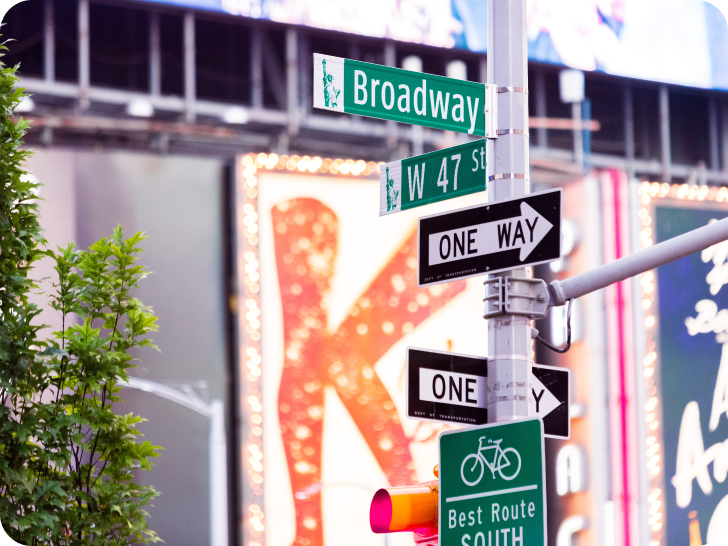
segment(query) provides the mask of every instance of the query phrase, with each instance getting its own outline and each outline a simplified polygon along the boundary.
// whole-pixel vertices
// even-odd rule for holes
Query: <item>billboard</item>
[[[282,158],[264,155],[243,157],[238,187],[244,195],[239,233],[245,241],[240,257],[247,309],[251,310],[243,343],[241,368],[248,374],[243,396],[251,429],[245,440],[244,476],[248,479],[246,541],[273,546],[341,544],[380,545],[384,539],[369,530],[369,504],[378,487],[419,483],[434,479],[433,470],[438,461],[437,434],[451,425],[410,420],[406,416],[406,347],[411,346],[486,356],[487,332],[484,320],[482,278],[422,288],[417,287],[417,210],[379,217],[379,183],[374,163],[352,173],[345,163],[325,165],[320,158]],[[411,543],[411,534],[389,537],[390,544]],[[458,198],[460,207],[484,199],[481,195]],[[442,210],[453,203],[433,205],[431,210]]]
[[[728,90],[728,31],[725,2],[716,0],[527,0],[528,54],[530,60],[615,75],[697,87]],[[448,48],[460,48],[485,53],[487,46],[487,2],[480,0],[348,0],[344,3],[325,0],[137,0],[177,5],[367,36]]]
[[[728,242],[722,242],[703,251],[670,263],[642,276],[642,307],[645,311],[646,347],[642,366],[648,394],[643,413],[648,430],[644,455],[650,481],[649,522],[655,541],[663,537],[668,544],[703,544],[715,541],[728,521],[728,486],[726,482],[728,423],[728,309],[727,268]],[[728,216],[728,188],[643,183],[640,188],[641,239],[643,247],[660,242]]]

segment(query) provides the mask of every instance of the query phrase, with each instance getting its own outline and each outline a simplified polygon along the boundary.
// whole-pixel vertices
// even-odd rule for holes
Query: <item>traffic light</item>
[[[384,488],[377,491],[373,498],[370,509],[370,525],[373,532],[378,533],[385,533],[403,531],[418,531],[419,535],[424,531],[437,528],[438,490],[437,480],[414,486]]]

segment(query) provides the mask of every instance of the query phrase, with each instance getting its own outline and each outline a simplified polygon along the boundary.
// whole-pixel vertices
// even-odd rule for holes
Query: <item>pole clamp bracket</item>
[[[515,315],[526,316],[532,319],[544,318],[548,313],[550,298],[548,287],[544,280],[540,279],[523,278],[507,276],[509,277],[496,277],[484,281],[485,291],[484,303],[485,301],[484,319],[502,315]]]
[[[498,113],[497,104],[498,106],[497,93],[499,88],[494,84],[485,84],[485,103],[484,107],[485,115],[485,136],[489,139],[496,139],[498,136]]]

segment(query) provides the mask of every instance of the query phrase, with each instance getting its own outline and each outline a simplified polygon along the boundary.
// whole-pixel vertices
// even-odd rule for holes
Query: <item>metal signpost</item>
[[[347,113],[481,136],[486,136],[486,88],[484,84],[410,71],[326,55],[314,54],[314,107]]]
[[[439,438],[439,468],[440,478],[439,501],[439,540],[441,545],[485,546],[528,546],[546,543],[546,501],[543,432],[541,419],[533,418],[513,422],[487,425],[459,431],[445,431]]]
[[[487,157],[489,189],[488,202],[495,202],[523,197],[530,193],[529,141],[528,126],[528,80],[527,73],[526,0],[488,0],[488,25],[487,48],[489,53],[487,81],[498,86],[497,101],[499,130],[506,132],[487,143]],[[507,313],[504,305],[499,310],[496,320],[488,320],[488,385],[490,391],[499,391],[499,396],[489,398],[488,410],[490,422],[508,421],[528,416],[528,366],[532,361],[531,322],[529,317]],[[520,268],[496,274],[490,278],[504,281],[506,277],[530,279],[530,271]],[[528,545],[545,544],[545,535],[542,541]]]
[[[486,190],[485,140],[481,139],[464,144],[385,164],[380,169],[380,216]]]
[[[420,218],[418,234],[418,282],[420,286],[441,283],[483,274],[509,270],[515,267],[549,262],[560,258],[561,228],[561,188],[526,197],[476,206]]]
[[[487,424],[487,395],[486,390],[487,358],[408,347],[407,352],[407,416],[419,420],[448,422],[472,425]]]
[[[550,283],[532,278],[530,266],[560,259],[561,189],[530,195],[526,18],[526,0],[488,0],[488,84],[479,84],[314,53],[314,107],[487,137],[485,143],[478,141],[387,164],[380,173],[380,216],[483,190],[488,179],[488,203],[419,219],[418,285],[423,286],[487,274],[484,298],[488,332],[488,358],[408,348],[408,416],[417,419],[484,425],[443,433],[440,438],[439,480],[418,486],[380,489],[370,507],[370,524],[375,532],[427,530],[417,543],[430,545],[436,535],[441,546],[546,546],[546,505],[544,471],[544,436],[570,438],[570,376],[568,370],[533,364],[533,338],[562,353],[570,347],[570,328],[566,347],[558,349],[539,337],[531,321],[547,317],[550,307],[570,304],[574,299],[728,239],[727,218],[571,278]]]

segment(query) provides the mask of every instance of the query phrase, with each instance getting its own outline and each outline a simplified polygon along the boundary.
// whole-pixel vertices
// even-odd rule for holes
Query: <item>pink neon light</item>
[[[617,324],[619,379],[620,397],[621,452],[624,531],[624,546],[630,546],[630,503],[629,480],[629,469],[627,403],[628,398],[626,378],[625,331],[624,319],[625,305],[622,282],[616,284],[617,300]],[[620,178],[618,172],[613,171],[611,175],[613,187],[614,205],[615,251],[615,260],[622,257],[621,209],[620,196]]]

